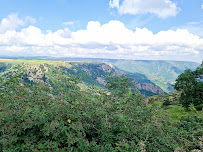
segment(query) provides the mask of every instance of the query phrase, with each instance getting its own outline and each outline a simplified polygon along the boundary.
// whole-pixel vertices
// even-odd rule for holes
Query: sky
[[[7,56],[13,57],[24,56],[41,56],[64,57],[99,58],[122,59],[145,60],[172,60],[187,61],[202,62],[203,58],[203,0],[0,0],[0,57]]]

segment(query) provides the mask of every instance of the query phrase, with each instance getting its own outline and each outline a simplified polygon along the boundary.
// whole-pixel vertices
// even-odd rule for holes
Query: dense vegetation
[[[181,119],[170,115],[172,114],[170,106],[175,106],[181,108],[177,100],[171,101],[169,95],[158,96],[156,99],[147,100],[138,91],[131,88],[131,84],[132,79],[122,76],[115,77],[110,75],[106,85],[109,91],[104,90],[93,86],[83,89],[80,87],[81,83],[77,77],[69,74],[64,70],[63,66],[56,66],[48,64],[40,64],[39,69],[28,70],[29,65],[17,65],[13,67],[0,78],[0,130],[0,151],[90,151],[162,151],[166,152],[171,151],[189,151],[195,149],[201,149],[202,135],[201,129],[202,125],[202,117],[193,105],[188,113],[183,115]],[[30,73],[40,73],[41,77],[30,75]]]
[[[185,70],[185,72],[179,75],[177,79],[176,78],[175,88],[176,90],[181,91],[181,95],[180,100],[181,104],[186,107],[189,107],[190,104],[194,104],[196,106],[203,104],[203,61],[202,64],[194,71],[187,69],[189,70]]]

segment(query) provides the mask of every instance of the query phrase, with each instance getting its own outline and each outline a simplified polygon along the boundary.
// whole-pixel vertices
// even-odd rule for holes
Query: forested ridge
[[[176,86],[179,92],[164,95],[154,96],[147,98],[140,94],[139,90],[133,87],[134,83],[131,78],[121,75],[114,75],[107,73],[107,80],[104,88],[93,85],[85,85],[82,80],[87,76],[83,75],[70,75],[65,67],[62,63],[58,65],[49,63],[39,63],[38,66],[23,63],[21,64],[16,64],[3,73],[0,79],[0,116],[1,114],[0,124],[1,128],[0,133],[0,151],[93,151],[161,151],[165,152],[176,151],[194,151],[195,149],[201,151],[203,139],[202,128],[203,123],[202,112],[202,65],[197,68],[195,72],[190,71],[189,74],[195,74],[197,75],[188,79],[188,71],[178,77],[176,84],[184,84],[190,79],[195,81],[187,83],[195,87],[198,83],[198,88],[195,92],[200,91],[197,99],[188,101],[184,91],[185,87],[181,88],[180,85]],[[187,78],[182,81],[182,77]]]

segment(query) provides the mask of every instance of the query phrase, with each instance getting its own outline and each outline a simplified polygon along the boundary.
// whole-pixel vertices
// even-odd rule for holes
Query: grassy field
[[[0,59],[0,63],[26,63],[37,64],[41,64],[45,63],[50,64],[58,64],[58,65],[66,63],[75,62],[90,62],[88,61],[57,61],[43,60],[38,60],[24,59]]]

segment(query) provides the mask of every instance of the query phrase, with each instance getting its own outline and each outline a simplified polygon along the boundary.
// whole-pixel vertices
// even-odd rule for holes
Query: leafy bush
[[[2,117],[0,120],[1,131],[0,129],[0,151],[77,151],[159,151],[173,151],[175,148],[180,147],[187,149],[189,145],[193,145],[193,141],[189,137],[183,129],[179,129],[173,121],[162,111],[158,105],[150,106],[144,103],[143,96],[139,95],[136,90],[133,91],[128,88],[130,83],[125,82],[125,78],[121,77],[121,81],[116,81],[112,78],[109,82],[110,86],[114,83],[120,90],[114,88],[112,93],[109,95],[104,91],[91,88],[87,91],[81,91],[78,86],[79,80],[73,76],[68,76],[62,73],[50,65],[49,71],[46,75],[48,84],[41,80],[34,84],[27,83],[22,79],[26,71],[22,68],[9,73],[0,79],[0,114]],[[115,79],[120,80],[120,78]]]

